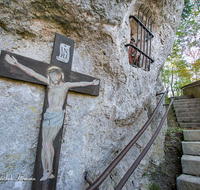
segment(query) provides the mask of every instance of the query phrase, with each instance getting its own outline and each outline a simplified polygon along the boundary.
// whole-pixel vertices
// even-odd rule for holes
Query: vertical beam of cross
[[[4,51],[1,52],[0,61],[0,76],[35,83],[47,86],[46,94],[45,98],[41,125],[39,133],[38,145],[33,178],[36,178],[32,185],[32,190],[52,190],[56,188],[57,175],[58,171],[60,151],[63,126],[65,115],[65,110],[67,99],[68,90],[98,96],[99,92],[99,79],[75,72],[71,71],[72,59],[73,57],[74,41],[60,34],[56,34],[54,45],[54,48],[50,64],[48,64],[41,62],[8,52]]]

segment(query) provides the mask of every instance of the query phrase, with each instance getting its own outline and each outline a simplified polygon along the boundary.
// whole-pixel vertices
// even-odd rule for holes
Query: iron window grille
[[[152,26],[154,22],[154,20],[150,22],[152,15],[151,15],[148,17],[150,10],[148,7],[143,10],[145,11],[141,12],[142,4],[139,9],[138,13],[138,17],[131,15],[130,14],[129,19],[134,19],[137,23],[137,37],[136,41],[132,37],[130,43],[125,45],[125,47],[129,47],[129,63],[133,66],[139,68],[141,68],[147,71],[150,71],[150,64],[154,62],[154,61],[151,56],[151,47],[152,39],[154,36],[152,32]],[[142,15],[141,21],[140,19],[140,12]],[[146,17],[146,19],[143,18]],[[144,31],[144,35],[143,33]]]

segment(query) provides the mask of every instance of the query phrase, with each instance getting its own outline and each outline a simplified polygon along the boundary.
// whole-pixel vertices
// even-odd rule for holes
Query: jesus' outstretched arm
[[[47,85],[48,83],[48,82],[47,78],[37,73],[31,69],[19,63],[16,58],[12,56],[12,58],[10,55],[6,54],[5,57],[5,59],[9,64],[17,67],[29,75],[41,81],[42,82],[46,83]]]
[[[77,82],[69,83],[71,82],[65,84],[69,85],[68,86],[68,88],[79,87],[81,87],[93,85],[98,85],[99,84],[99,80],[96,79],[91,82]]]

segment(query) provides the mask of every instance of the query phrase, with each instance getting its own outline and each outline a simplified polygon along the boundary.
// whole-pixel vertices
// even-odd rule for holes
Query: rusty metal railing
[[[168,88],[167,88],[159,102],[153,112],[151,116],[142,128],[130,142],[122,151],[114,160],[105,170],[101,175],[95,182],[91,184],[91,180],[89,180],[90,182],[90,186],[85,190],[96,190],[111,172],[115,167],[122,159],[130,149],[137,141],[147,128],[155,116],[165,97],[168,91]],[[149,149],[152,144],[157,136],[167,116],[169,110],[173,102],[173,98],[168,108],[159,125],[158,128],[147,145],[139,156],[131,167],[119,183],[115,189],[116,190],[120,190],[124,185],[130,176],[136,168],[141,161],[144,156]],[[86,171],[86,173],[85,178],[89,179],[89,178]]]
[[[90,186],[91,184],[92,186],[92,182],[88,175],[88,172],[85,172],[84,177],[84,178]],[[96,189],[97,190],[99,190],[98,186]]]
[[[157,136],[161,129],[166,118],[170,108],[174,100],[175,99],[172,99],[169,106],[166,111],[156,131],[152,137],[149,142],[139,156],[127,172],[118,184],[115,189],[116,190],[121,190],[123,186],[124,186],[126,182],[137,167],[150,148]]]

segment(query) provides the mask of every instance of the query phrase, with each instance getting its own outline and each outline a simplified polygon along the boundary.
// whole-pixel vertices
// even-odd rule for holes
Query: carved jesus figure
[[[48,106],[44,115],[42,125],[42,148],[41,157],[43,169],[43,175],[40,181],[43,181],[47,179],[51,179],[55,177],[53,174],[53,165],[54,151],[53,142],[63,124],[65,110],[63,110],[63,106],[69,89],[75,87],[80,87],[92,85],[98,85],[100,80],[94,80],[91,82],[64,82],[64,74],[61,68],[54,66],[50,67],[47,71],[47,77],[42,76],[31,69],[19,63],[16,58],[12,56],[12,57],[7,54],[5,57],[5,59],[9,64],[17,67],[29,75],[47,84],[48,88]]]

